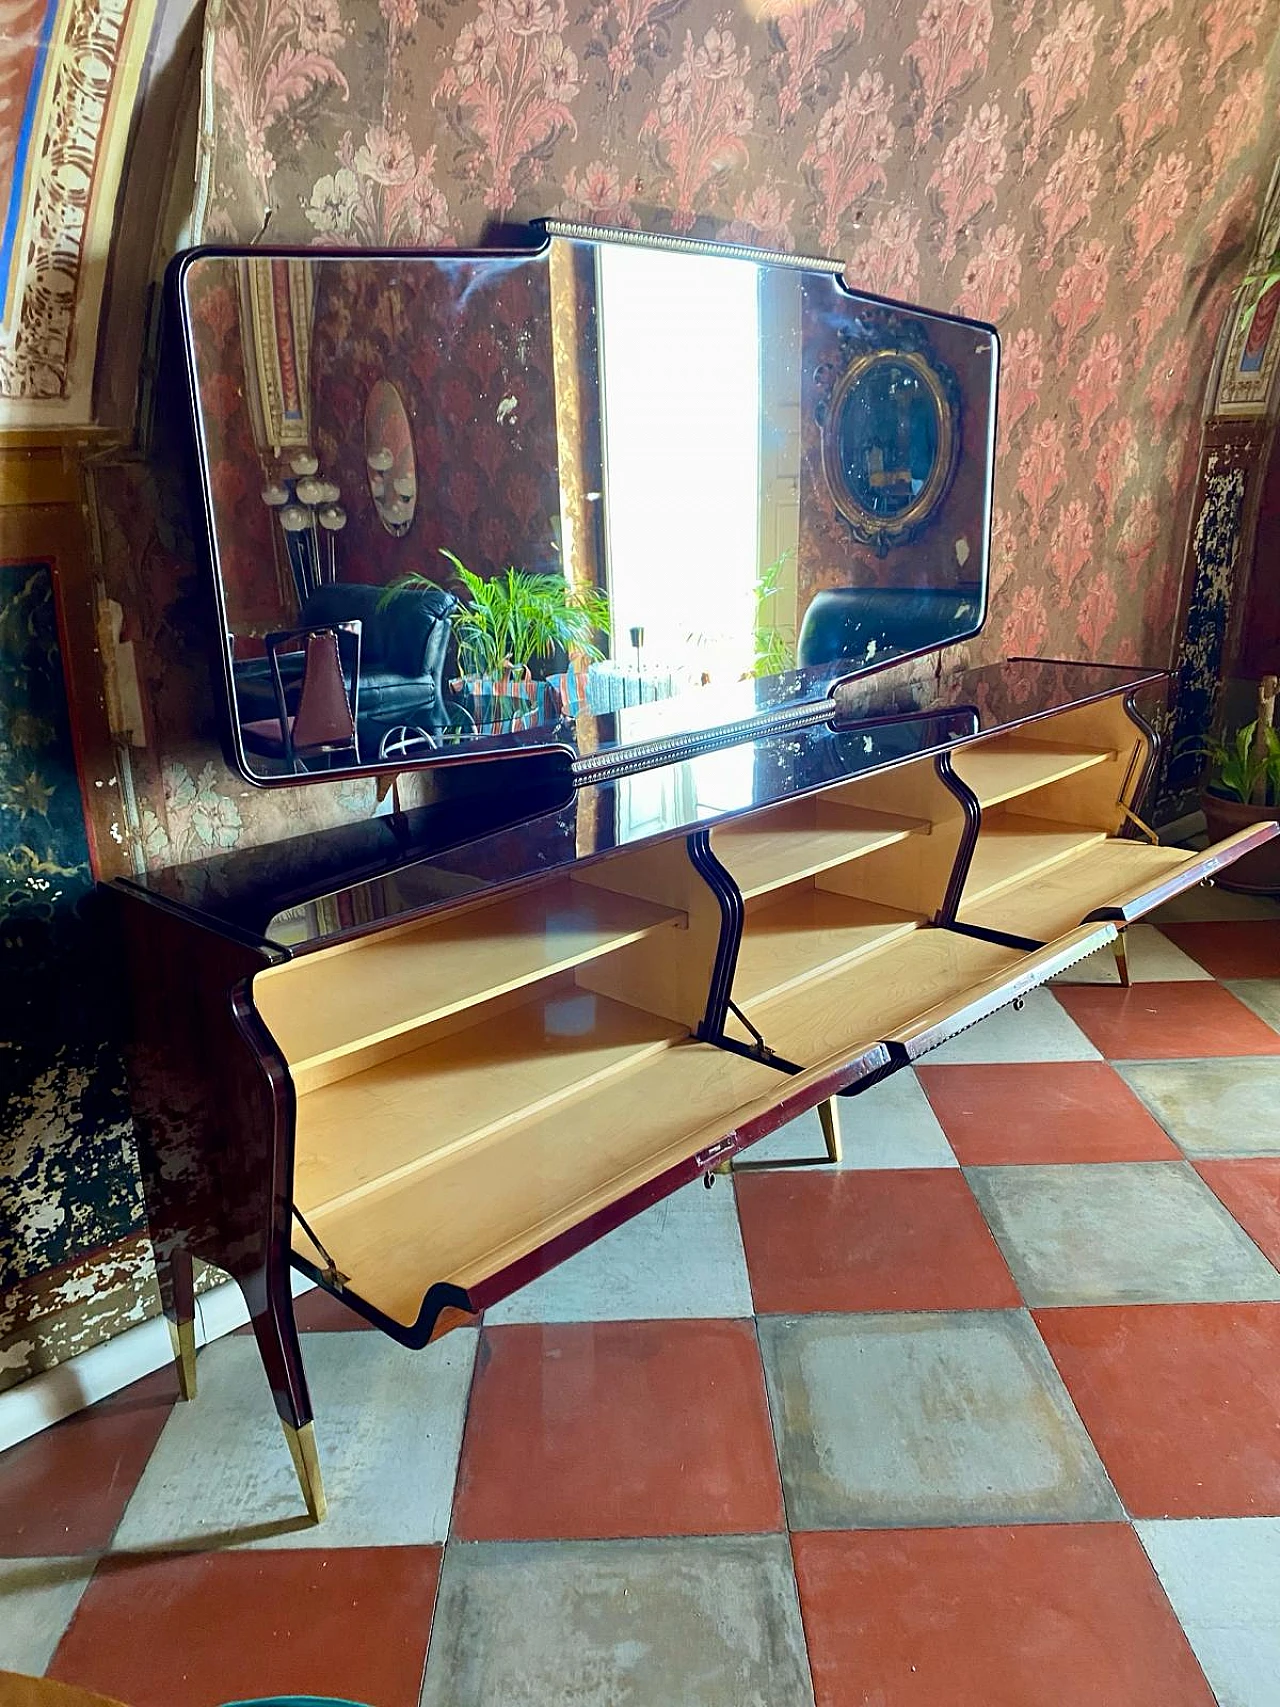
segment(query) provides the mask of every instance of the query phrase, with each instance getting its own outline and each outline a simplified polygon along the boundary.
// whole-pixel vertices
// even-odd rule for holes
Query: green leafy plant
[[[1211,738],[1195,743],[1193,748],[1208,758],[1212,766],[1209,783],[1210,792],[1245,803],[1267,806],[1280,806],[1280,734],[1272,727],[1264,725],[1260,735],[1257,719],[1222,739]]]
[[[609,603],[602,593],[574,589],[559,575],[529,573],[512,567],[487,580],[469,570],[450,549],[440,549],[468,596],[452,614],[461,673],[472,677],[497,676],[507,672],[521,674],[551,657],[559,648],[592,661],[603,657],[595,635],[609,632]],[[429,578],[413,572],[391,584],[381,604],[406,588],[435,585]]]
[[[754,637],[754,669],[757,676],[781,673],[794,665],[794,641],[790,634],[777,624],[778,604],[781,589],[780,584],[783,571],[794,552],[788,549],[763,570],[754,587],[756,606]]]

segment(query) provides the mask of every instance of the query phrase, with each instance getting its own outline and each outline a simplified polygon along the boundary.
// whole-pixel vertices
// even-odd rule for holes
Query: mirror
[[[854,537],[874,546],[880,556],[917,535],[944,500],[954,475],[960,410],[959,391],[949,370],[921,353],[890,349],[856,355],[839,381],[823,423],[824,467],[834,502],[849,523]]]
[[[370,390],[364,413],[365,458],[370,496],[380,521],[387,532],[398,538],[407,533],[412,523],[416,505],[417,487],[412,431],[402,398],[395,386],[385,379],[378,379]]]
[[[511,252],[409,254],[194,251],[175,262],[170,277],[190,393],[236,763],[255,782],[289,782],[356,769],[397,768],[516,746],[565,745],[597,770],[637,743],[671,744],[784,717],[826,698],[834,681],[961,640],[982,626],[985,600],[997,347],[991,328],[858,295],[845,288],[837,264],[675,239],[548,225],[537,247]]]

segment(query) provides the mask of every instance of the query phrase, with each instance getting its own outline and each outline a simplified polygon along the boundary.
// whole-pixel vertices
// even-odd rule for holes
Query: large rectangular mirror
[[[176,261],[172,278],[190,391],[236,763],[251,780],[270,783],[386,766],[397,769],[519,745],[562,745],[606,769],[611,755],[727,728],[766,728],[827,697],[833,682],[971,636],[984,620],[998,347],[992,328],[859,295],[846,288],[836,264],[677,240],[549,226],[529,251],[434,254],[197,250]]]

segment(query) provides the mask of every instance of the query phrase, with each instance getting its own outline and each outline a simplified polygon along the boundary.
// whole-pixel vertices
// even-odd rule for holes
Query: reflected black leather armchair
[[[853,666],[912,653],[970,634],[976,627],[981,613],[981,595],[977,586],[946,589],[851,586],[822,590],[814,596],[805,613],[798,641],[797,662],[802,668],[848,660]]]
[[[304,602],[299,625],[306,627],[359,621],[362,631],[362,655],[359,685],[359,743],[362,762],[377,761],[385,735],[400,726],[420,727],[437,740],[448,721],[443,692],[443,674],[451,633],[450,616],[459,601],[440,587],[406,587],[387,600],[385,587],[337,581],[317,588]],[[242,724],[275,714],[274,693],[265,659],[236,662],[235,685]],[[299,660],[284,683],[291,710],[301,681]]]

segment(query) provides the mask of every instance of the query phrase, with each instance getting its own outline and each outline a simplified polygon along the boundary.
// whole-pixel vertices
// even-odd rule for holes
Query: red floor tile
[[[1126,1525],[1095,1525],[802,1534],[792,1541],[817,1707],[1099,1707],[1213,1707],[1214,1698],[1135,1535]]]
[[[1161,926],[1161,931],[1216,979],[1247,979],[1280,978],[1280,920],[1259,919],[1247,921],[1171,923]]]
[[[1021,1300],[1006,1264],[962,1175],[950,1169],[839,1172],[783,1172],[740,1175],[734,1184],[755,1305],[758,1312],[937,1310],[1017,1308]]]
[[[1034,1312],[1037,1325],[1126,1509],[1136,1518],[1280,1515],[1280,1304],[1240,1303],[1054,1309]]]
[[[131,1707],[212,1707],[232,1700],[288,1693],[343,1697],[384,1707],[417,1707],[440,1564],[439,1548],[393,1547],[115,1558],[99,1567],[49,1668],[49,1676],[119,1697]]]
[[[1071,1062],[1009,1065],[950,1065],[917,1067],[918,1078],[960,1162],[967,1166],[1137,1161],[1181,1159],[1181,1153],[1117,1073],[1105,1062]]]
[[[1280,1156],[1202,1161],[1195,1164],[1197,1171],[1272,1263],[1280,1268]]]
[[[0,1553],[11,1557],[72,1555],[100,1550],[108,1545],[177,1398],[176,1381],[168,1367],[0,1454]]]
[[[599,1538],[769,1531],[783,1526],[781,1494],[757,1342],[749,1322],[700,1320],[494,1327],[482,1335],[454,1505],[453,1534],[465,1539]]]
[[[1147,982],[1128,988],[1058,984],[1053,995],[1107,1059],[1153,1059],[1280,1054],[1280,1035],[1241,1003],[1231,992],[1209,982]]]

